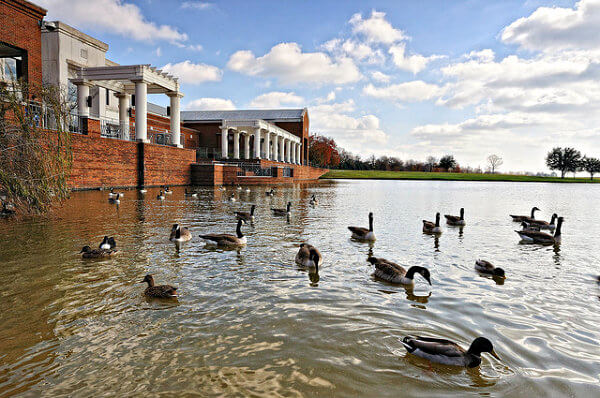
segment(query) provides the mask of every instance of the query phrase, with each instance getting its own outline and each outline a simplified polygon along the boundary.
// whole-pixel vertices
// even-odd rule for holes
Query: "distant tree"
[[[500,156],[493,154],[492,154],[487,157],[487,162],[489,166],[491,173],[494,174],[497,168],[498,168],[503,164],[503,160]]]
[[[337,149],[337,145],[333,139],[323,136],[315,134],[310,137],[309,153],[309,157],[312,163],[319,167],[330,168],[336,167],[341,163],[341,159]]]
[[[437,158],[433,156],[428,156],[426,160],[427,165],[429,166],[429,170],[430,172],[433,171],[433,168],[436,167],[437,163]]]
[[[457,163],[453,155],[446,155],[441,158],[439,162],[439,166],[447,171],[456,167]]]
[[[576,149],[568,147],[565,148],[555,147],[546,155],[546,163],[549,169],[554,170],[559,170],[561,173],[561,178],[563,178],[567,172],[576,172],[581,167],[581,153]]]
[[[600,173],[600,159],[596,158],[593,158],[585,157],[581,160],[580,169],[581,171],[585,171],[589,173],[590,175],[591,180],[593,180],[594,174],[599,173]]]

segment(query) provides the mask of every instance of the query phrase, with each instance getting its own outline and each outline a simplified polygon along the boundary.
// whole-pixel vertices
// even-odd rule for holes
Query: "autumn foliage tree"
[[[310,136],[309,153],[309,157],[311,161],[315,166],[327,168],[334,168],[340,165],[341,159],[337,146],[334,140],[330,138],[316,134]]]

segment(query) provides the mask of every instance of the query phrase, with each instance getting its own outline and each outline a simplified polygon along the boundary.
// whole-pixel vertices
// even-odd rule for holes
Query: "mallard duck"
[[[311,204],[309,205],[315,206],[319,204],[318,200],[314,194],[313,194],[311,199],[309,203]]]
[[[366,241],[375,241],[375,236],[373,230],[373,213],[369,212],[368,216],[369,222],[369,228],[350,226],[346,227],[352,232],[352,238],[354,239]]]
[[[519,215],[510,215],[510,216],[514,222],[520,222],[525,221],[529,219],[535,219],[535,211],[540,211],[540,209],[536,207],[533,207],[531,210],[531,216]]]
[[[232,193],[228,199],[231,202],[235,202],[236,200],[235,195]]]
[[[502,268],[496,267],[488,261],[479,259],[475,261],[475,270],[481,273],[490,275],[505,278],[505,272]]]
[[[286,208],[287,209],[271,208],[271,212],[272,211],[274,216],[286,216],[290,214],[291,202],[288,202]]]
[[[429,360],[429,361],[446,365],[461,366],[472,368],[479,366],[481,363],[481,352],[488,352],[497,359],[500,359],[494,351],[492,343],[486,337],[477,337],[472,343],[468,350],[465,350],[457,344],[448,340],[435,338],[416,336],[407,336],[401,341],[408,352],[419,357]]]
[[[197,197],[197,193],[193,192],[188,192],[187,188],[185,188],[185,190],[184,195],[188,197],[195,197],[193,198]]]
[[[89,245],[85,245],[80,252],[81,253],[83,258],[102,258],[109,257],[114,255],[119,251],[115,249],[92,249]]]
[[[162,190],[161,190],[157,196],[157,198],[156,196],[157,200],[164,200],[165,198],[165,196]]]
[[[112,249],[116,248],[116,242],[114,238],[114,237],[103,236],[105,237],[103,239],[99,246],[100,249]]]
[[[244,222],[249,222],[254,220],[254,214],[256,206],[257,205],[252,205],[250,209],[250,212],[236,211],[235,214],[237,219],[240,219],[246,221]]]
[[[119,204],[120,202],[121,194],[119,193],[117,193],[116,196],[112,197],[109,197],[108,202],[114,204]]]
[[[155,285],[153,276],[149,274],[139,283],[147,283],[148,285],[143,294],[149,297],[160,298],[177,298],[177,287],[169,285]]]
[[[554,230],[556,226],[555,223],[558,216],[555,212],[551,217],[551,221],[549,222],[543,220],[539,220],[530,218],[523,220],[532,227],[536,227],[542,230]]]
[[[215,243],[219,246],[244,246],[247,242],[246,238],[241,231],[241,227],[244,222],[243,220],[238,220],[236,230],[236,235],[226,234],[210,234],[200,235],[201,238],[211,241]]]
[[[423,232],[426,233],[434,234],[438,234],[442,232],[440,226],[440,212],[436,213],[436,219],[435,223],[431,222],[432,221],[423,220]]]
[[[306,243],[301,243],[295,258],[295,262],[300,266],[304,268],[313,268],[318,270],[318,266],[322,263],[322,257],[319,251],[315,247],[311,245]]]
[[[266,196],[274,196],[275,191],[273,190],[275,189],[271,188],[270,191],[267,191],[265,192]]]
[[[447,224],[451,225],[460,226],[464,226],[466,223],[464,219],[464,208],[460,208],[460,214],[459,216],[449,215],[445,215],[446,220]]]
[[[540,244],[545,245],[549,245],[556,244],[560,243],[561,239],[561,229],[563,221],[563,217],[558,217],[557,225],[553,235],[543,232],[539,231],[527,230],[514,230],[520,237],[523,242]]]
[[[178,224],[174,224],[172,227],[170,234],[170,241],[175,242],[183,242],[188,241],[192,239],[192,236],[188,228],[184,227],[182,227]]]
[[[397,264],[382,258],[378,258],[371,256],[366,260],[370,263],[375,266],[374,276],[378,278],[392,283],[396,283],[410,286],[414,285],[414,274],[417,273],[423,276],[427,282],[431,285],[430,274],[429,270],[420,266],[413,266],[408,269],[408,271],[403,267]]]

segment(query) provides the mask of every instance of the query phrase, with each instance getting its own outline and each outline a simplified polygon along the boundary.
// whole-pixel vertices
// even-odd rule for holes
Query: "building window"
[[[110,104],[110,90],[108,89],[106,89],[106,105],[109,106]]]
[[[82,49],[81,48],[80,53],[81,58],[86,59],[88,58],[88,51],[86,49]]]
[[[21,79],[27,82],[27,51],[4,43],[0,42],[0,81],[4,81],[8,82]]]

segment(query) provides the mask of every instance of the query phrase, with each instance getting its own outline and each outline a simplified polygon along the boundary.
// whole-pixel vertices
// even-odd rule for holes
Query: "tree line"
[[[600,159],[586,156],[582,156],[581,152],[571,147],[567,147],[563,148],[559,147],[555,147],[546,155],[546,165],[552,170],[558,170],[561,174],[561,178],[564,178],[566,173],[569,172],[575,173],[579,171],[584,171],[589,173],[592,180],[595,174],[600,172]]]

